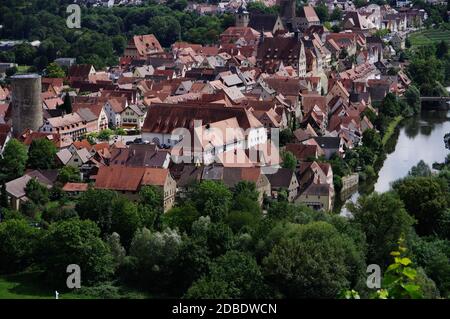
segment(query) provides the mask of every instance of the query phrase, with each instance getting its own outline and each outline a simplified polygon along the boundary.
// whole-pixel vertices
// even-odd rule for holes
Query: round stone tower
[[[12,113],[13,135],[16,137],[20,136],[27,128],[37,132],[43,124],[43,112],[41,94],[41,76],[37,74],[22,74],[20,75],[11,76],[12,88]]]

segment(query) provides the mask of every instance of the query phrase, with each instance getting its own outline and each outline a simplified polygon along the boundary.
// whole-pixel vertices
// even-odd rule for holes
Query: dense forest
[[[118,64],[118,56],[122,54],[128,39],[133,35],[154,33],[164,47],[168,47],[177,40],[182,40],[204,44],[212,44],[217,42],[219,34],[226,28],[234,24],[234,18],[230,15],[208,16],[200,16],[194,13],[182,12],[188,3],[184,0],[170,1],[165,5],[152,4],[151,1],[141,7],[82,8],[81,17],[81,29],[69,29],[66,25],[66,19],[69,15],[66,11],[66,6],[73,1],[39,0],[30,1],[14,0],[8,0],[0,2],[0,24],[4,26],[0,30],[0,39],[25,39],[30,41],[37,40],[42,42],[39,48],[35,48],[28,44],[19,45],[11,51],[5,52],[0,52],[0,61],[15,62],[22,65],[33,65],[40,71],[57,57],[76,57],[78,63],[90,63],[99,68]]]

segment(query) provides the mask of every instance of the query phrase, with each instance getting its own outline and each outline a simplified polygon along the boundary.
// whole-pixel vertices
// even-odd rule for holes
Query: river
[[[358,191],[352,194],[346,202],[350,201],[355,202],[361,194],[367,194],[373,191],[382,192],[388,191],[392,182],[406,176],[412,167],[422,160],[431,167],[434,162],[443,162],[449,152],[445,147],[443,140],[444,135],[450,131],[450,111],[422,111],[420,115],[403,121],[397,133],[390,142],[394,144],[390,146],[390,151],[385,160],[382,167],[379,172],[377,180],[369,185],[366,183],[361,184]],[[348,215],[348,211],[344,207],[341,211],[341,215]]]

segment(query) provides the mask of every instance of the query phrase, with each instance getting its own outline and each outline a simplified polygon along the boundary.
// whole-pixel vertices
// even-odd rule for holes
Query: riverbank
[[[389,124],[384,135],[383,134],[382,143],[383,147],[385,147],[387,143],[391,138],[398,126],[404,118],[404,117],[400,115],[396,117],[389,123]]]
[[[359,172],[360,176],[359,184],[354,190],[353,192],[339,193],[335,198],[334,207],[333,212],[340,214],[345,208],[345,204],[349,201],[355,202],[358,197],[373,192],[379,176],[379,174],[389,153],[393,152],[397,143],[399,127],[405,118],[401,114],[390,121],[384,135],[382,136],[381,143],[384,151],[375,155],[373,162],[365,167]],[[369,165],[373,168],[373,175],[369,177],[366,171],[366,170]]]

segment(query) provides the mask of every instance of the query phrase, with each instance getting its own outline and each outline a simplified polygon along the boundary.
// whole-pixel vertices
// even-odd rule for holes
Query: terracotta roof
[[[223,174],[223,181],[226,185],[230,187],[234,187],[238,182],[243,181],[248,181],[256,183],[261,175],[261,169],[258,167],[224,167]]]
[[[318,156],[324,155],[325,154],[323,150],[319,147],[316,145],[294,144],[291,143],[286,145],[286,151],[293,153],[295,157],[299,160],[306,160],[309,158],[315,158]]]
[[[313,106],[318,106],[324,113],[327,110],[326,97],[318,94],[306,94],[302,96],[302,109],[304,113],[309,113],[315,107]]]
[[[121,191],[137,191],[140,185],[142,178],[144,174],[144,168],[127,167],[125,166],[114,165],[112,166],[104,166],[100,167],[96,176],[95,188],[100,189],[107,189]]]
[[[93,66],[89,64],[80,64],[78,65],[72,65],[69,69],[69,73],[68,71],[69,77],[80,77],[86,80],[88,80],[89,74]]]
[[[176,128],[194,129],[194,120],[202,121],[202,125],[220,121],[231,118],[236,117],[240,127],[245,130],[251,127],[261,127],[262,125],[251,113],[243,108],[237,107],[225,107],[215,104],[205,104],[201,105],[197,104],[175,104],[155,103],[150,106],[147,112],[147,115],[142,128],[142,132],[165,133],[170,133]]]
[[[70,192],[83,192],[88,190],[89,184],[85,183],[72,183],[68,182],[70,183],[66,183],[62,189],[63,191]]]
[[[307,19],[308,22],[320,22],[320,20],[317,15],[313,7],[309,5],[305,5],[300,11],[299,13],[299,17],[303,17]]]
[[[163,50],[162,46],[161,45],[157,39],[153,34],[150,34],[146,35],[140,35],[134,36],[131,40],[140,55],[142,56],[150,53],[149,50],[162,52]]]
[[[142,179],[142,185],[164,186],[169,174],[169,170],[168,169],[158,168],[146,168]]]

